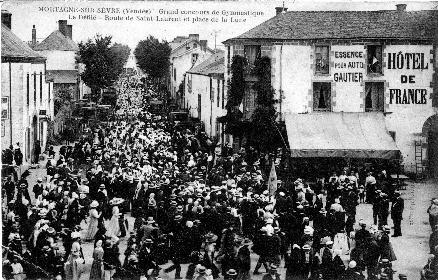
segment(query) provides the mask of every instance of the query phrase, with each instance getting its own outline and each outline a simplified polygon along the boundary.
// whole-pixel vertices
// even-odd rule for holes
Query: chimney
[[[66,32],[67,20],[59,20],[58,22],[59,28],[58,28],[61,33],[65,36],[66,36]]]
[[[66,25],[66,32],[65,36],[69,38],[70,39],[72,39],[72,25]]]
[[[193,39],[194,40],[199,41],[199,34],[189,34],[189,39]]]
[[[285,7],[277,7],[275,8],[276,12],[276,15],[280,15],[278,14],[283,13],[287,11],[289,9]]]
[[[200,45],[201,51],[206,51],[207,47],[207,40],[201,40],[199,41]]]
[[[1,18],[2,24],[3,24],[10,29],[11,29],[11,18],[12,14],[10,12],[6,10],[2,10],[1,13]]]
[[[398,12],[405,12],[406,10],[407,4],[396,4],[396,8]]]
[[[36,44],[36,30],[35,25],[33,25],[32,32],[32,46],[33,48]]]

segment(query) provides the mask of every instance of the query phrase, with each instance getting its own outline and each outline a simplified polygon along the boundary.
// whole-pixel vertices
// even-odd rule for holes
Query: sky
[[[114,42],[128,44],[133,50],[139,41],[151,35],[162,40],[172,41],[175,36],[186,36],[192,33],[199,34],[201,40],[208,40],[209,47],[214,48],[216,35],[216,47],[223,48],[222,41],[237,36],[267,20],[275,15],[275,7],[283,6],[283,1],[258,0],[232,1],[221,2],[215,1],[90,1],[66,1],[10,1],[3,3],[2,8],[12,13],[12,30],[22,41],[31,41],[31,34],[32,26],[36,25],[37,35],[37,40],[41,41],[58,28],[58,20],[65,19],[73,26],[73,40],[78,42],[93,38],[96,34],[111,35]],[[395,3],[407,3],[407,10],[433,9],[438,6],[438,2],[418,1],[388,2],[347,0],[336,2],[324,0],[310,2],[303,0],[289,0],[284,2],[284,6],[290,10],[395,10]],[[157,22],[155,17],[179,17],[174,15],[160,14],[160,9],[168,11],[174,11],[178,9],[180,19],[187,15],[181,15],[181,11],[207,11],[211,14],[216,10],[220,15],[198,15],[202,18],[207,18],[209,22],[196,23],[188,22]],[[138,20],[129,21],[123,20],[105,20],[105,15],[96,11],[108,11],[107,8],[119,8],[119,14],[105,14],[108,16],[124,16],[123,9],[138,9],[149,10],[149,14],[140,14],[144,16],[150,16],[154,17],[154,22]],[[40,11],[41,6],[46,10],[67,6],[73,8],[93,8],[95,13],[88,13],[72,12],[74,13]],[[245,20],[245,22],[231,22],[230,16],[224,16],[229,20],[225,23],[220,22],[223,13],[231,13],[236,11],[253,13],[248,16],[233,16],[234,19]],[[80,14],[97,16],[95,20],[77,18]],[[213,17],[218,18],[219,22],[210,22]],[[136,19],[136,14],[130,14]]]

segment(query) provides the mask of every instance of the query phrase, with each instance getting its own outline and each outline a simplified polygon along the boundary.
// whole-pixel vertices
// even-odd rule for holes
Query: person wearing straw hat
[[[286,254],[285,262],[286,272],[286,280],[297,280],[301,279],[302,271],[302,260],[303,260],[302,256],[302,252],[300,246],[296,244],[293,244],[292,247],[290,254]]]
[[[112,208],[112,216],[108,224],[107,230],[109,235],[119,236],[121,234],[121,230],[119,222],[119,216],[122,215],[119,210],[118,204],[115,202],[118,202],[118,200],[114,199],[113,202],[114,204]]]
[[[98,240],[95,245],[93,253],[93,260],[90,273],[90,277],[89,280],[102,280],[104,279],[103,268],[103,259],[104,251],[102,247],[103,241],[104,240]]]
[[[206,267],[212,271],[213,278],[216,279],[219,275],[219,270],[213,261],[215,252],[215,246],[218,239],[218,236],[210,232],[205,236],[204,245],[204,253],[202,262]]]
[[[69,264],[71,276],[72,280],[79,280],[81,276],[83,270],[83,266],[85,263],[83,256],[82,248],[80,242],[81,238],[81,234],[80,233],[75,231],[71,233],[71,238],[73,242],[71,247],[70,254],[67,261]]]
[[[280,274],[278,273],[278,269],[277,265],[273,264],[271,264],[269,268],[269,269],[268,273],[263,276],[262,280],[280,280]]]
[[[98,230],[98,221],[102,213],[98,213],[97,208],[100,204],[95,200],[90,204],[89,217],[88,228],[85,240],[94,240],[94,238]]]
[[[234,269],[229,269],[224,276],[224,280],[236,280],[238,275],[237,271]]]

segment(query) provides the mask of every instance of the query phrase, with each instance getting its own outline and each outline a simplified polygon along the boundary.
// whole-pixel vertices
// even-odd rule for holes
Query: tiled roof
[[[47,78],[49,79],[53,79],[54,84],[77,84],[78,72],[77,70],[47,70]]]
[[[34,49],[38,51],[51,50],[73,51],[78,51],[78,47],[76,43],[74,41],[69,38],[65,36],[58,30],[57,30],[53,32],[49,35],[49,36],[36,46]]]
[[[2,23],[1,30],[1,55],[2,59],[20,59],[25,60],[29,59],[38,60],[44,60],[46,59],[34,51],[25,43],[14,34],[13,35],[12,31]]]
[[[438,29],[438,11],[427,10],[417,11],[408,11],[383,10],[379,11],[292,11],[280,14],[274,17],[244,33],[232,39],[268,39],[291,40],[296,39],[300,40],[313,39],[362,39],[413,39],[428,40],[434,38]]]
[[[224,52],[222,51],[216,51],[218,52],[214,54],[209,57],[198,65],[187,71],[188,73],[205,75],[214,74],[223,74],[225,70],[224,59]]]

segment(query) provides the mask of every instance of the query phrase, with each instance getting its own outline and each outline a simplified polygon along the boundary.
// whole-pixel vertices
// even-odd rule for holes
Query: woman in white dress
[[[119,217],[121,214],[117,205],[112,207],[112,216],[110,221],[109,222],[107,231],[108,236],[118,236],[122,233],[121,232],[119,224]]]
[[[98,220],[100,217],[101,216],[96,209],[97,208],[99,204],[97,201],[93,201],[90,205],[89,216],[90,216],[89,225],[87,233],[85,240],[94,240],[94,238],[98,230]]]
[[[65,278],[69,278],[73,280],[79,280],[81,276],[83,269],[84,264],[85,262],[83,256],[82,249],[80,243],[80,233],[78,232],[73,232],[72,234],[72,238],[74,241],[71,248],[71,252],[68,258],[67,265],[68,271],[66,271],[66,275],[71,276]]]

